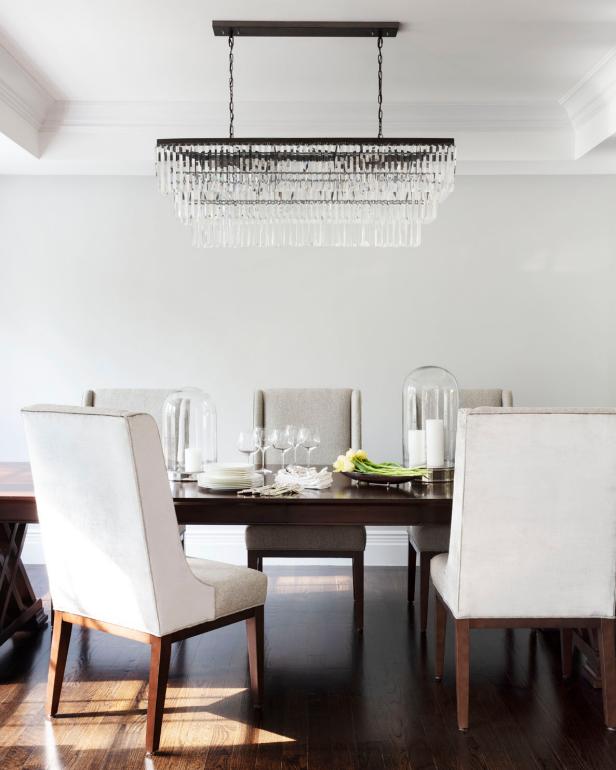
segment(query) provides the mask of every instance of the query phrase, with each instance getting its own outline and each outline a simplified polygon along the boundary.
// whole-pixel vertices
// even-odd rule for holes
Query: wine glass
[[[275,429],[271,431],[272,447],[281,452],[281,465],[283,469],[285,466],[285,453],[290,449],[292,445],[290,441],[288,433],[286,429]]]
[[[272,472],[266,468],[265,453],[272,445],[272,431],[266,431],[260,427],[254,428],[255,442],[257,447],[261,453],[261,467],[260,472],[266,475]]]
[[[285,430],[287,434],[289,442],[290,448],[294,448],[294,463],[297,464],[297,453],[298,441],[297,443],[298,428],[295,426],[290,424],[285,426]]]
[[[237,444],[238,451],[247,456],[247,462],[250,462],[250,455],[254,453],[258,450],[258,446],[256,442],[255,431],[241,431],[238,437]]]
[[[319,431],[315,429],[309,430],[307,436],[303,439],[302,445],[307,451],[307,464],[310,468],[310,460],[312,451],[320,446],[321,441]]]
[[[301,426],[297,432],[297,446],[301,446],[301,447],[306,448],[305,442],[310,439],[311,433],[309,428],[305,426]],[[297,447],[295,448],[296,455],[296,463],[297,461]]]

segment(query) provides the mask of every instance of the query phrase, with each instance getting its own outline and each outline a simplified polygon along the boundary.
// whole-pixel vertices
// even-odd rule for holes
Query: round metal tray
[[[354,471],[342,471],[343,475],[353,480],[370,484],[393,485],[397,485],[413,481],[422,482],[422,476],[411,476],[407,475],[393,476],[385,476],[378,474],[365,473]]]

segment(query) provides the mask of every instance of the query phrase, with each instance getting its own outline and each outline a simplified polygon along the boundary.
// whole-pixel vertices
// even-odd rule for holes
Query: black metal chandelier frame
[[[365,158],[371,147],[377,148],[384,146],[391,148],[391,155],[379,152],[371,172],[386,171],[389,163],[399,161],[401,157],[410,162],[426,159],[439,147],[456,146],[453,138],[383,138],[382,57],[383,37],[396,37],[400,26],[399,22],[223,21],[214,20],[212,24],[214,35],[229,37],[229,137],[159,139],[156,146],[162,154],[174,150],[190,161],[207,167],[215,156],[218,169],[239,170],[245,161],[265,160],[280,161],[343,161],[352,164],[354,159]],[[235,119],[233,66],[234,60],[234,39],[239,36],[276,37],[369,37],[377,38],[378,84],[377,98],[378,112],[378,135],[374,137],[310,137],[276,138],[255,137],[241,138],[235,137],[234,124]],[[314,145],[320,147],[317,152],[298,151],[290,148],[303,147]],[[261,149],[264,145],[274,145],[284,150]],[[226,146],[234,148],[234,152],[228,154],[223,151]],[[204,146],[217,147],[211,150],[196,149]],[[413,151],[403,150],[410,145],[414,146]]]

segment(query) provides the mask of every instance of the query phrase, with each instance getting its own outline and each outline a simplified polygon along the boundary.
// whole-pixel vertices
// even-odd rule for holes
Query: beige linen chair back
[[[284,428],[286,424],[301,425],[320,430],[321,445],[312,452],[311,461],[317,464],[332,464],[338,456],[350,448],[361,449],[361,395],[359,390],[349,389],[269,389],[255,391],[254,400],[253,425],[267,429]],[[279,453],[270,453],[267,460],[279,462]]]
[[[503,389],[462,389],[460,392],[460,408],[493,407],[513,407],[513,396],[511,390]]]
[[[34,406],[23,410],[39,517],[52,597],[56,610],[80,615],[161,636],[194,623],[194,607],[198,606],[203,620],[215,617],[214,589],[197,580],[187,565],[178,536],[176,518],[155,421],[150,415],[104,409],[54,406]]]
[[[460,411],[450,546],[444,582],[446,600],[456,617],[557,618],[614,617],[615,599],[616,523],[616,409],[503,409],[479,408]]]
[[[166,398],[177,389],[144,389],[116,388],[114,389],[104,389],[88,390],[84,393],[83,406],[119,410],[127,410],[133,412],[142,412],[153,416],[157,424],[160,436],[162,437],[163,406]]]

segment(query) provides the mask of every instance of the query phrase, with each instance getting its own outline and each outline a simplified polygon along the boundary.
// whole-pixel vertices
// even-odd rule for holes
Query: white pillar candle
[[[407,442],[408,452],[408,459],[409,467],[418,467],[424,465],[426,461],[425,430],[421,430],[409,429]]]
[[[177,429],[178,433],[177,456],[177,460],[178,466],[185,459],[186,429],[186,411],[187,399],[183,398],[180,403],[179,416]]]
[[[428,467],[440,467],[444,465],[444,423],[442,419],[427,419],[425,423],[426,435],[426,454]]]
[[[184,471],[187,473],[193,473],[202,471],[202,453],[200,448],[186,448],[184,456]]]

